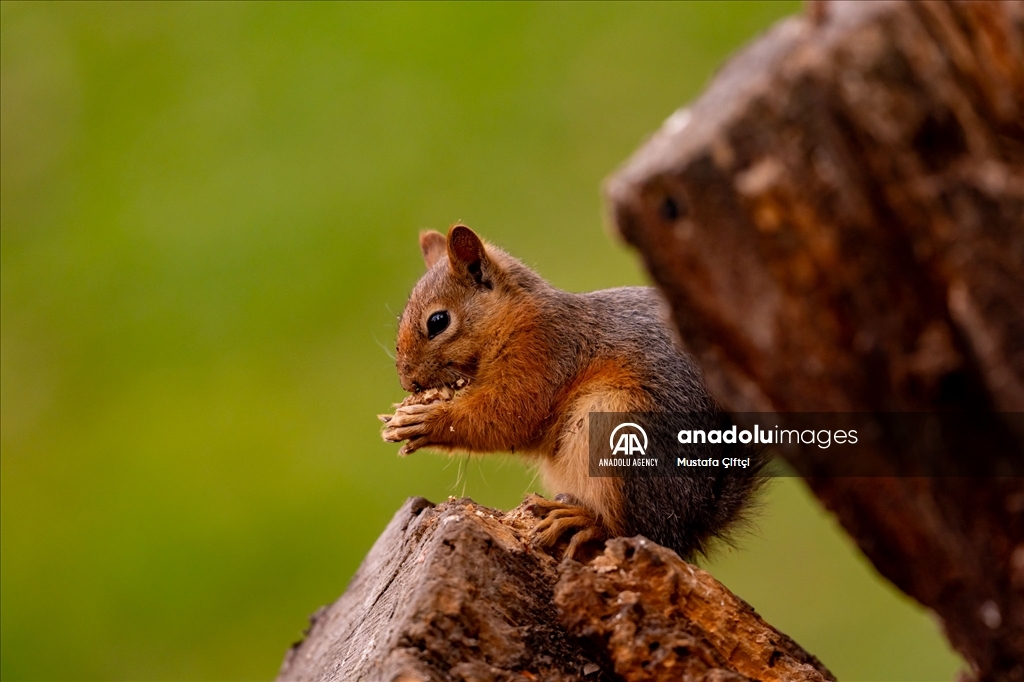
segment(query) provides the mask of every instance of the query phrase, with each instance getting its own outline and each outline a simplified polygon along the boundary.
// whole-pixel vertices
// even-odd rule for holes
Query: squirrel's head
[[[400,319],[397,343],[396,365],[403,388],[411,392],[456,385],[460,379],[472,380],[493,356],[494,350],[502,344],[502,336],[524,304],[522,293],[543,281],[523,265],[497,248],[485,243],[468,227],[458,224],[449,229],[447,237],[436,231],[420,233],[420,245],[427,270],[414,289]]]

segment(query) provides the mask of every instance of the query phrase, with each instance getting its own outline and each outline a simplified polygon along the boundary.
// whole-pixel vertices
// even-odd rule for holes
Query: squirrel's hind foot
[[[532,528],[533,544],[547,550],[555,549],[568,537],[568,542],[563,557],[583,561],[592,558],[597,543],[606,540],[608,536],[599,518],[589,509],[583,506],[572,495],[560,494],[552,501],[537,495],[527,496],[530,511],[541,520]]]

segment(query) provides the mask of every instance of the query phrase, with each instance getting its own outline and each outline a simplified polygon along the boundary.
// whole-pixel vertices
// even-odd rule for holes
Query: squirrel
[[[398,324],[396,366],[403,389],[412,393],[391,415],[379,415],[385,426],[381,436],[388,442],[406,441],[399,454],[409,454],[422,448],[468,453],[513,452],[537,462],[545,487],[560,494],[553,501],[530,495],[531,509],[541,519],[533,531],[534,542],[547,549],[570,536],[566,555],[574,558],[584,543],[622,535],[642,535],[677,552],[683,559],[707,553],[709,541],[722,535],[746,510],[759,484],[757,475],[734,476],[725,471],[707,476],[611,477],[591,476],[587,421],[589,413],[691,413],[711,422],[725,417],[705,387],[702,373],[693,358],[684,351],[668,323],[667,305],[653,287],[626,287],[583,293],[562,292],[508,253],[480,239],[469,227],[456,223],[445,236],[435,230],[420,233],[420,246],[427,270],[413,290]],[[737,444],[730,453],[752,458],[754,474],[765,462],[758,451]],[[670,421],[649,414],[656,428],[671,429]],[[702,456],[713,456],[728,445],[706,446]]]

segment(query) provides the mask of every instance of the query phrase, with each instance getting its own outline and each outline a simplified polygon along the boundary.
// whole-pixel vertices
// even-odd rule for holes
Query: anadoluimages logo
[[[612,455],[622,454],[627,456],[634,455],[645,455],[648,444],[648,437],[643,428],[637,424],[627,422],[619,425],[612,432],[609,441],[609,445],[612,450]],[[639,437],[642,436],[642,445]]]

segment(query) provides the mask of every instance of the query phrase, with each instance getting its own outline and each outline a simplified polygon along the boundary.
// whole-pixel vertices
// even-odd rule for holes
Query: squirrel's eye
[[[442,310],[432,314],[428,320],[427,327],[428,337],[432,339],[445,330],[450,325],[450,317],[447,311]]]

